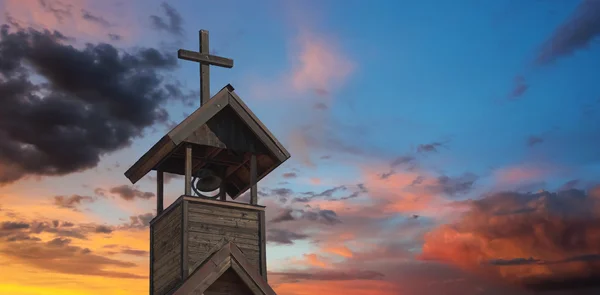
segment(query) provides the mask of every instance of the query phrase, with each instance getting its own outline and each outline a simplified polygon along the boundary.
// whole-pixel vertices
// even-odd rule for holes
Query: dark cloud
[[[81,50],[65,44],[66,38],[60,32],[39,31],[32,29],[9,32],[9,27],[5,24],[0,31],[0,184],[10,183],[29,175],[49,176],[54,175],[63,175],[92,168],[97,165],[102,155],[130,146],[133,138],[141,136],[144,129],[157,123],[167,122],[167,113],[163,106],[168,97],[160,72],[176,68],[176,56],[164,55],[154,49],[138,49],[132,53],[121,52],[109,44],[88,44]]]
[[[444,194],[451,197],[459,195],[463,195],[471,191],[474,184],[478,177],[475,175],[470,173],[466,173],[461,176],[453,178],[443,175],[438,177],[435,184],[426,186],[429,190],[435,193],[439,193]]]
[[[90,22],[98,24],[106,28],[110,27],[113,25],[112,24],[102,17],[100,16],[95,15],[90,12],[86,10],[82,9],[81,12],[82,18]]]
[[[113,232],[113,229],[111,227],[104,225],[98,225],[95,230],[96,233],[100,233],[109,234]]]
[[[44,243],[37,240],[20,241],[19,243],[14,243],[0,249],[0,253],[8,257],[12,261],[14,261],[48,271],[66,274],[97,276],[116,278],[145,279],[146,276],[134,274],[129,272],[121,272],[113,270],[116,268],[133,268],[137,264],[108,258],[94,253],[90,249],[72,245],[70,239],[60,238],[56,238],[52,240]]]
[[[284,244],[289,245],[293,244],[293,240],[300,240],[308,238],[308,236],[304,234],[297,233],[282,229],[269,229],[267,235],[267,241],[278,244]]]
[[[301,202],[306,203],[316,198],[320,198],[331,199],[336,192],[344,191],[347,190],[347,187],[343,185],[325,190],[319,193],[311,192],[307,192],[301,193],[305,196],[301,197],[296,197],[292,200],[295,202]]]
[[[284,178],[288,179],[292,178],[296,178],[297,176],[298,175],[294,172],[289,172],[285,173],[281,176]]]
[[[27,229],[31,226],[28,223],[20,222],[5,221],[0,224],[0,230],[4,231],[15,230],[23,229]]]
[[[183,33],[183,28],[182,26],[183,20],[180,14],[171,6],[168,3],[164,2],[160,5],[166,15],[166,20],[162,17],[154,15],[150,16],[151,22],[154,28],[159,31],[164,31],[176,35],[181,36]]]
[[[329,107],[324,103],[320,102],[318,103],[317,103],[312,107],[316,110],[327,110]]]
[[[151,192],[144,192],[134,188],[128,185],[123,185],[115,187],[109,189],[109,193],[110,193],[128,201],[131,201],[137,198],[138,199],[145,199],[145,200],[156,197],[155,196],[155,194]]]
[[[53,197],[53,201],[54,205],[59,206],[57,207],[64,208],[77,209],[84,203],[91,203],[95,201],[96,199],[92,197],[88,196],[74,195],[70,196],[66,196],[58,195],[60,196],[55,196]]]
[[[446,143],[438,142],[431,142],[433,143],[423,144],[419,144],[417,147],[417,152],[420,153],[426,153],[437,152],[439,147],[445,146],[443,145]]]
[[[111,41],[118,41],[122,40],[123,37],[121,35],[112,33],[109,33],[108,36]]]
[[[125,229],[146,229],[149,225],[150,221],[156,216],[152,213],[146,213],[144,214],[134,216],[130,216],[130,218],[129,223],[120,226],[120,228]]]
[[[144,250],[132,249],[124,249],[120,252],[123,254],[131,255],[135,256],[146,257],[149,255],[149,252]]]
[[[582,0],[579,5],[571,16],[561,25],[557,29],[541,48],[540,52],[535,61],[537,65],[549,64],[562,57],[568,56],[579,50],[589,47],[591,42],[600,35],[600,1],[592,0]]]
[[[545,191],[534,194],[525,194],[513,192],[496,193],[470,203],[470,209],[455,223],[439,227],[426,235],[422,258],[440,260],[477,272],[492,274],[510,282],[535,290],[546,290],[564,288],[571,290],[581,287],[600,286],[600,226],[600,186],[586,192],[574,189],[564,190],[554,193]],[[591,284],[592,279],[596,280],[596,284]]]
[[[59,1],[45,0],[39,0],[40,6],[45,10],[48,12],[52,13],[57,20],[62,23],[64,19],[72,16],[71,9],[71,5],[65,4]]]
[[[527,145],[530,147],[537,145],[537,144],[541,144],[544,140],[543,138],[536,136],[532,136],[534,135],[530,136],[529,136],[527,140]]]
[[[529,85],[526,83],[525,78],[521,76],[517,76],[515,79],[513,88],[510,94],[509,95],[509,99],[513,100],[516,99],[520,98],[529,89]]]
[[[298,220],[302,220],[317,221],[322,223],[331,225],[336,224],[341,222],[335,212],[331,210],[311,209],[304,210],[302,209],[291,209],[287,208],[282,210],[280,214],[273,218],[270,222],[273,223],[278,223]]]
[[[401,156],[396,158],[392,161],[390,165],[392,169],[400,167],[405,168],[409,170],[413,169],[416,165],[416,161],[415,157],[411,156]]]
[[[353,270],[347,271],[333,270],[329,270],[325,271],[321,270],[320,271],[302,272],[270,272],[269,275],[277,276],[281,276],[283,281],[315,280],[334,281],[359,280],[379,280],[384,279],[385,275],[379,272],[375,271],[367,271]]]

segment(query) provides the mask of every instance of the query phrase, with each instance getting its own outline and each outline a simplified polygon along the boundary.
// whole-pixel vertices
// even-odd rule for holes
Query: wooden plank
[[[182,244],[181,249],[182,271],[182,278],[185,280],[188,276],[189,272],[188,265],[189,258],[188,260],[188,236],[189,232],[188,223],[188,212],[189,214],[188,205],[188,201],[184,200],[182,204]]]
[[[267,281],[267,268],[266,245],[266,221],[265,212],[263,211],[264,212],[260,212],[260,221],[259,219],[260,227],[260,266],[261,274],[266,282]]]
[[[198,222],[208,224],[216,225],[220,225],[228,227],[240,228],[251,229],[258,231],[258,223],[257,221],[242,219],[235,218],[219,217],[215,218],[211,216],[207,215],[193,214],[195,215],[189,216],[189,222]]]
[[[204,295],[243,295],[254,294],[253,292],[234,270],[230,268],[223,273],[204,293]]]
[[[190,238],[190,244],[194,245],[201,244],[211,244],[219,240],[222,236],[218,235],[198,234],[192,234]],[[258,239],[244,239],[229,235],[225,235],[226,238],[233,242],[237,244],[244,245],[244,247],[258,251],[260,251],[260,247]]]
[[[273,154],[278,159],[282,162],[286,160],[287,158],[279,148],[275,144],[273,140],[269,138],[265,132],[260,128],[254,120],[252,120],[248,114],[239,103],[236,99],[233,99],[230,95],[229,104],[236,112],[240,117],[259,139]]]
[[[153,266],[154,254],[153,256],[154,250],[154,240],[153,227],[154,226],[150,225],[150,241],[149,262],[149,279],[150,277],[149,284],[149,289],[150,295],[154,295],[153,276]]]
[[[210,68],[208,64],[200,63],[199,67],[200,69],[200,92],[201,106],[207,103],[210,97]],[[199,48],[199,53],[204,54],[209,54],[209,35],[208,31],[204,30],[199,30],[199,41],[200,39]]]
[[[258,175],[257,166],[257,159],[256,154],[252,154],[251,156],[250,165],[250,177],[251,197],[250,204],[255,205],[257,204],[257,199],[258,195],[257,188],[257,173]]]
[[[285,148],[278,140],[262,122],[258,118],[251,110],[243,101],[234,91],[229,91],[230,97],[229,101],[235,100],[236,102],[252,120],[259,126],[260,130],[270,138],[281,152],[281,154],[285,156],[283,161],[287,160],[290,156],[289,152]]]
[[[261,289],[265,294],[275,294],[271,288],[262,277],[258,271],[250,265],[245,257],[239,248],[234,244],[233,244],[230,250],[231,254],[234,259],[234,261],[238,263],[245,272]]]
[[[202,281],[194,290],[196,292],[203,292],[211,286],[227,269],[231,267],[231,257],[227,256],[217,265],[213,272],[209,273]]]
[[[190,215],[195,215],[197,214],[202,215],[228,217],[233,218],[237,218],[249,220],[254,220],[258,221],[259,215],[257,211],[252,211],[244,209],[232,208],[221,207],[215,206],[210,206],[194,204],[190,204],[188,208]],[[263,210],[258,212],[264,212]]]
[[[255,230],[242,229],[238,228],[222,227],[223,226],[205,224],[197,223],[190,223],[189,230],[190,234],[193,233],[200,235],[205,234],[210,234],[223,236],[226,235],[234,235],[238,237],[248,239],[252,239],[256,237],[257,233]]]
[[[226,240],[228,239],[222,238],[219,242],[215,243],[213,247],[210,250],[209,249],[205,255],[197,257],[197,262],[192,265],[193,264],[190,264],[189,269],[189,273],[193,273],[204,261],[210,257],[210,256],[218,251],[230,241]],[[191,262],[191,260],[188,255],[188,260],[189,258]]]
[[[156,198],[157,206],[156,204],[157,211],[157,215],[158,215],[163,212],[164,203],[163,199],[164,193],[164,173],[161,171],[157,171],[156,177],[157,181],[157,187]]]
[[[231,262],[231,268],[236,272],[238,276],[245,284],[251,291],[253,295],[263,295],[265,294],[261,289],[246,273],[235,259]]]
[[[206,261],[199,266],[197,270],[193,272],[189,278],[185,281],[183,285],[174,292],[174,295],[188,295],[193,291],[198,289],[198,287],[206,283],[210,275],[216,272],[222,274],[227,268],[221,270],[224,262],[228,268],[230,265],[230,258],[228,255],[230,252],[230,247],[223,247],[218,251],[210,256]],[[221,261],[217,264],[214,263],[212,258],[216,256],[229,258]],[[211,283],[215,281],[218,276],[210,282]],[[205,290],[201,290],[202,292]]]
[[[224,107],[228,104],[229,93],[226,88],[224,88],[200,108],[195,111],[176,127],[168,133],[168,137],[172,140],[175,145],[179,145],[186,138],[196,130],[200,126],[204,124]]]
[[[175,208],[179,206],[183,199],[183,197],[180,197],[176,200],[164,210],[161,214],[157,214],[149,223],[151,225],[156,223],[160,220],[164,218],[170,214]]]
[[[192,197],[183,196],[183,198],[187,200],[191,203],[201,203],[218,206],[236,208],[245,209],[259,211],[264,211],[265,206],[258,205],[254,205],[232,202],[223,202],[216,200],[207,199],[203,199]]]
[[[226,68],[233,68],[233,60],[231,59],[213,55],[196,52],[182,49],[178,49],[178,58],[180,59],[197,62],[203,63],[209,65],[213,65]]]
[[[191,187],[192,167],[192,148],[190,145],[186,146],[185,167],[185,195],[191,195]]]
[[[147,174],[151,170],[155,167],[174,150],[176,146],[169,136],[164,136],[153,146],[139,159],[125,172],[125,176],[134,184]]]

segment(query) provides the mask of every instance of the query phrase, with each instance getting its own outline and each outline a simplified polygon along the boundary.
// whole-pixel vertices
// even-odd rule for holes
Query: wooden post
[[[219,200],[224,201],[226,201],[226,169],[223,169],[223,172],[221,176],[222,180],[219,190]]]
[[[199,68],[200,66],[200,92],[201,106],[205,104],[210,98],[210,90],[209,65],[205,63],[200,63]],[[209,54],[209,34],[207,30],[200,30],[199,33],[200,40],[199,49],[199,53],[204,54]]]
[[[257,163],[256,154],[253,153],[251,156],[250,163],[250,179],[251,193],[251,197],[250,204],[255,205],[257,205]]]
[[[192,164],[192,149],[191,145],[187,145],[186,147],[185,162],[185,191],[184,195],[191,196],[191,184]]]
[[[157,171],[157,189],[156,194],[157,200],[156,198],[157,204],[156,206],[157,210],[157,215],[159,215],[162,213],[164,206],[163,198],[164,194],[164,175],[163,171]]]

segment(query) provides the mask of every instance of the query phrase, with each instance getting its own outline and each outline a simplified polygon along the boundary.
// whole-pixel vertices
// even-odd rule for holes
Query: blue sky
[[[233,69],[211,68],[211,93],[215,93],[228,83],[292,154],[292,158],[259,184],[266,196],[258,201],[267,206],[268,226],[288,236],[274,235],[268,246],[269,270],[274,273],[279,294],[298,295],[328,287],[343,292],[359,286],[380,290],[378,294],[433,294],[430,285],[449,281],[449,292],[465,291],[469,294],[530,294],[531,288],[510,276],[520,271],[482,266],[481,260],[529,258],[558,261],[593,252],[598,227],[590,227],[583,236],[592,248],[561,249],[536,226],[538,214],[552,217],[565,226],[548,230],[556,232],[578,223],[554,211],[561,194],[527,194],[543,190],[554,192],[572,188],[583,191],[587,204],[573,202],[573,208],[591,210],[587,222],[594,223],[600,216],[597,187],[600,170],[599,141],[600,85],[597,78],[600,70],[600,7],[597,1],[333,1],[172,1],[165,5],[160,1],[32,1],[0,0],[6,23],[23,28],[56,30],[73,39],[59,43],[83,51],[86,42],[94,45],[105,42],[123,54],[150,47],[173,57],[178,49],[198,50],[198,29],[209,29],[211,52],[235,60]],[[154,192],[153,172],[132,187],[122,173],[170,129],[198,107],[198,64],[178,59],[175,68],[156,68],[161,79],[156,88],[172,82],[188,98],[168,97],[153,109],[168,111],[168,122],[155,119],[126,137],[132,144],[111,148],[88,146],[101,159],[96,165],[74,168],[56,177],[1,155],[10,151],[0,146],[0,181],[18,175],[0,187],[0,204],[20,214],[5,215],[7,222],[34,222],[60,217],[77,224],[104,224],[114,229],[113,236],[71,242],[78,247],[91,247],[100,254],[106,245],[128,243],[124,236],[136,237],[135,247],[147,248],[147,229],[125,224],[155,209],[154,199],[142,198],[142,192]],[[492,239],[497,223],[509,229],[536,227],[536,248],[508,229],[502,238]],[[337,274],[347,267],[359,269],[349,280],[293,279],[304,273]],[[184,182],[179,177],[166,184],[166,206],[182,194]],[[538,208],[530,215],[497,220],[492,209],[515,211]],[[34,65],[30,76],[55,81],[30,56],[21,59]],[[550,275],[588,275],[574,266],[569,274],[552,267],[542,269]],[[528,277],[547,266],[522,266]],[[117,125],[128,120],[111,114],[106,119]],[[148,286],[143,281],[127,290],[132,294]],[[58,155],[31,141],[48,158]],[[293,211],[292,222],[275,221]],[[145,275],[148,266],[141,262],[135,270]],[[8,256],[15,270],[24,262]],[[136,196],[129,198],[119,188],[130,188]],[[359,271],[383,274],[377,280]],[[57,201],[57,195],[73,201],[67,205]],[[95,287],[93,281],[81,281],[83,286]],[[0,119],[2,129],[14,126]]]

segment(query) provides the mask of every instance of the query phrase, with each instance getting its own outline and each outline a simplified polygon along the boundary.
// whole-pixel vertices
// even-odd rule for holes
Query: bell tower
[[[183,294],[275,294],[267,282],[266,254],[265,207],[257,204],[257,183],[290,157],[289,153],[238,96],[231,85],[227,85],[209,100],[208,65],[214,65],[232,68],[232,60],[208,54],[208,31],[200,31],[200,52],[179,50],[178,58],[200,62],[201,106],[163,137],[126,171],[125,176],[134,184],[152,170],[157,172],[157,215],[150,223],[150,295]],[[163,176],[164,172],[185,175],[185,182],[182,196],[163,210]],[[250,189],[249,203],[227,201],[227,196],[234,201]]]

